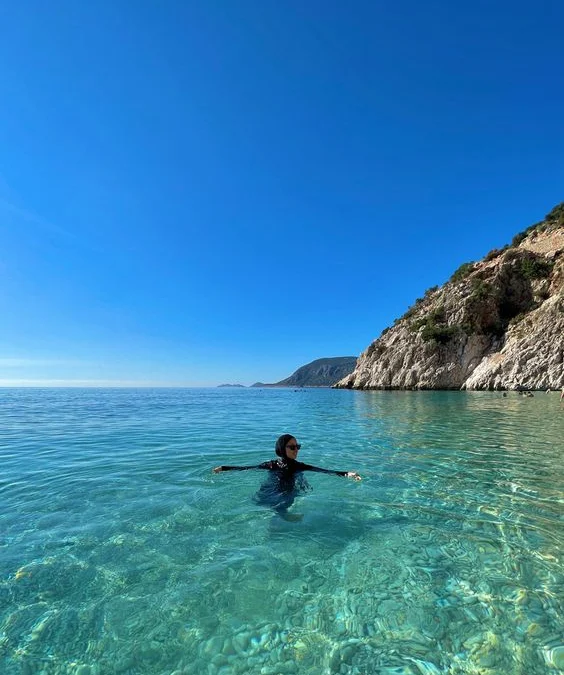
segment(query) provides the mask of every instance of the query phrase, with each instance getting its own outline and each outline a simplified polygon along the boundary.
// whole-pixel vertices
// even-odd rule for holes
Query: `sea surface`
[[[104,675],[109,674],[298,675],[527,675],[564,673],[564,411],[557,393],[526,397],[489,392],[363,392],[316,390],[215,389],[0,389],[0,672],[4,675]],[[211,473],[215,464],[254,465],[273,457],[274,440],[283,432],[293,433],[302,445],[299,460],[322,467],[360,472],[362,481],[308,472],[310,490],[297,497],[290,522],[252,500],[266,474],[260,471]]]

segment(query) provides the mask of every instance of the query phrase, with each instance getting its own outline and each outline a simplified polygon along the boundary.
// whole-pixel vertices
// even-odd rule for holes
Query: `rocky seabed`
[[[329,560],[305,567],[302,574],[281,590],[273,588],[270,607],[253,608],[247,615],[279,617],[273,622],[240,621],[245,614],[245,586],[238,582],[232,608],[221,594],[208,598],[211,612],[207,625],[192,619],[199,611],[190,595],[173,586],[162,598],[152,591],[150,574],[145,594],[128,594],[126,580],[114,571],[96,569],[71,557],[49,558],[20,569],[0,587],[3,595],[18,595],[21,601],[33,595],[33,602],[20,606],[3,624],[0,640],[0,655],[11,655],[6,675],[146,675],[374,675],[502,675],[519,671],[528,675],[555,675],[564,671],[564,649],[556,602],[564,581],[561,574],[538,575],[538,569],[552,570],[555,554],[542,548],[526,554],[535,557],[536,567],[515,555],[517,538],[523,547],[531,545],[514,526],[499,526],[504,514],[489,512],[485,506],[482,537],[472,525],[472,540],[446,532],[440,545],[432,541],[433,532],[423,524],[406,532],[392,528],[372,542],[354,542]],[[103,583],[107,597],[74,609],[62,607],[60,595],[77,584],[87,586]],[[121,536],[119,546],[130,547],[131,554],[146,544],[140,537]],[[292,554],[281,554],[281,564],[295,564]]]

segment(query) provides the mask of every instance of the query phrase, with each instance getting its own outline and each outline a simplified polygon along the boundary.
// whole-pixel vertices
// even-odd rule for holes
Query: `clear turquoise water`
[[[447,392],[362,392],[319,390],[19,390],[0,390],[0,673],[89,675],[118,673],[219,675],[296,673],[306,675],[536,674],[564,672],[564,563],[564,413],[555,394],[527,399],[514,394]],[[299,498],[291,510],[304,518],[288,523],[251,501],[265,474],[258,472],[211,474],[214,464],[254,464],[270,458],[276,437],[287,430],[303,443],[300,460],[325,467],[359,471],[365,479],[360,483],[334,476],[307,474],[313,490]]]

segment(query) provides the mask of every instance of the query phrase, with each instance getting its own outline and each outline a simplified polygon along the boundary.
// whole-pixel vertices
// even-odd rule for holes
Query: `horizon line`
[[[0,388],[213,388],[221,385],[210,383],[193,383],[193,384],[156,381],[118,380],[62,380],[8,379],[0,379]]]

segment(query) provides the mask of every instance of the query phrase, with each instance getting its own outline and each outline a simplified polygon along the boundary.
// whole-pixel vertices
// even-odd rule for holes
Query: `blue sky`
[[[564,199],[564,43],[562,2],[446,1],[348,2],[241,0],[234,2],[150,1],[24,2],[4,5],[0,25],[0,384],[151,384],[212,385],[225,382],[277,381],[316,357],[358,354],[431,285],[443,283],[457,266],[506,243]]]

